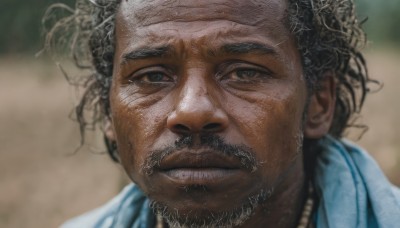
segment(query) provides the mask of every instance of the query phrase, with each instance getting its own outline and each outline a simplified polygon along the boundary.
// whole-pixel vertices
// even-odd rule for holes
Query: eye
[[[131,75],[129,82],[134,83],[138,85],[160,85],[166,83],[173,82],[173,78],[168,70],[164,69],[160,67],[150,67],[152,68],[148,68],[140,70]]]
[[[161,72],[150,72],[141,76],[138,80],[145,83],[153,83],[164,82],[168,82],[172,80],[168,77],[168,76]]]
[[[240,70],[233,71],[231,74],[231,79],[238,80],[250,80],[255,78],[259,76],[260,74],[260,72],[256,70],[250,69],[238,69]]]
[[[228,73],[224,75],[221,79],[233,82],[260,82],[270,78],[271,77],[271,73],[269,71],[257,68],[237,68],[232,70]]]

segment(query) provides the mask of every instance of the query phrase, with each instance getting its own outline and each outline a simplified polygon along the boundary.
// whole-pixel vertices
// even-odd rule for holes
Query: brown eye
[[[250,80],[255,78],[259,76],[260,76],[260,72],[256,70],[248,69],[244,69],[242,70],[237,70],[233,72],[232,73],[232,79],[246,80]]]
[[[132,83],[147,85],[165,83],[172,82],[173,80],[168,74],[163,71],[147,71],[142,72],[139,72],[135,74],[134,75],[129,81]]]
[[[232,71],[223,77],[223,80],[226,80],[234,82],[260,82],[265,80],[271,77],[271,74],[267,72],[258,69],[244,68],[242,69],[237,69]]]
[[[228,61],[221,64],[218,69],[216,76],[221,82],[228,83],[242,84],[257,83],[266,82],[273,77],[274,74],[267,68],[250,63],[241,61]]]
[[[149,72],[151,73],[147,73],[141,77],[140,78],[139,80],[143,81],[141,82],[150,83],[167,82],[171,81],[171,79],[163,73],[161,72]]]

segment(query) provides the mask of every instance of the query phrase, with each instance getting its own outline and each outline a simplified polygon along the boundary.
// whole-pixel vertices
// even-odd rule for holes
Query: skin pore
[[[292,227],[297,224],[305,196],[306,182],[303,165],[302,138],[319,138],[328,132],[332,119],[334,96],[334,82],[330,76],[321,83],[320,90],[309,97],[296,44],[286,25],[287,2],[281,0],[259,1],[232,0],[204,1],[143,1],[122,1],[116,19],[116,50],[114,60],[113,82],[110,93],[111,123],[105,134],[109,139],[117,142],[120,160],[129,177],[139,186],[154,203],[155,207],[163,210],[178,223],[168,222],[193,227],[210,226],[217,220],[224,222],[218,225],[236,225],[240,227],[260,227],[271,223],[276,227]]]

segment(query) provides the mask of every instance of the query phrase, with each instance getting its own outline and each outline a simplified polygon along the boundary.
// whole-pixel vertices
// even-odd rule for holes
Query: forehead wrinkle
[[[276,18],[279,17],[284,17],[286,8],[286,0],[273,0],[269,1],[257,0],[234,0],[192,1],[163,0],[141,1],[137,0],[135,1],[123,1],[120,7],[120,13],[126,18],[138,26],[146,26],[169,21],[187,22],[194,21],[204,21],[224,19],[230,20],[240,24],[251,25],[257,25],[263,22],[268,14],[274,14],[277,21],[283,18]]]
[[[224,20],[228,24],[222,29],[213,29],[213,33],[200,34],[204,31],[204,26],[207,29],[212,29],[213,25],[219,26],[221,21],[208,22],[193,22],[189,23],[183,22],[168,22],[137,28],[135,32],[136,34],[135,38],[128,41],[132,45],[128,45],[130,50],[132,50],[147,46],[176,46],[175,54],[178,54],[186,48],[189,48],[196,53],[203,53],[204,56],[219,56],[222,54],[224,45],[244,43],[249,44],[261,44],[273,50],[275,57],[281,56],[280,44],[284,42],[288,37],[279,38],[279,40],[271,39],[264,39],[269,36],[257,34],[248,37],[249,33],[248,26],[238,24],[234,22]],[[160,28],[165,27],[170,28],[168,24],[172,23],[176,26],[182,28],[186,26],[191,29],[187,32],[180,32],[179,29],[166,29],[160,34]],[[214,42],[203,42],[207,40],[211,40]],[[197,36],[196,31],[200,32],[199,36]],[[196,26],[199,23],[204,25]],[[190,43],[186,43],[187,40]]]
[[[237,41],[244,38],[251,40],[263,40],[269,37],[269,39],[278,38],[287,38],[287,34],[285,33],[278,36],[274,35],[275,30],[271,29],[267,29],[262,33],[253,33],[251,32],[258,28],[254,26],[249,26],[228,20],[213,20],[209,22],[205,21],[181,22],[164,22],[152,25],[134,28],[135,35],[130,37],[135,43],[139,40],[146,43],[160,42],[165,43],[170,43],[177,39],[186,40],[184,39],[195,40],[212,39],[214,44],[221,37],[224,39],[231,41]],[[276,39],[280,41],[270,45],[275,47],[282,43],[282,39]],[[221,28],[221,22],[227,24]],[[210,33],[204,32],[211,29]],[[160,35],[160,30],[162,30],[162,35]],[[248,33],[252,33],[251,37]]]

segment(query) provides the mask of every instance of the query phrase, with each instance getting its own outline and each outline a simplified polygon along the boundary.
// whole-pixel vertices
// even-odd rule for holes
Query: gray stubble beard
[[[150,206],[153,210],[155,214],[160,215],[168,224],[171,228],[212,228],[216,227],[221,228],[228,228],[240,226],[250,219],[258,207],[266,202],[273,194],[274,188],[262,189],[256,194],[248,197],[246,201],[240,206],[229,211],[219,212],[215,212],[209,211],[209,214],[205,216],[201,216],[194,214],[197,212],[190,212],[185,215],[181,214],[177,209],[173,209],[162,203],[154,200],[151,200]],[[302,153],[304,136],[303,127],[301,125],[299,130],[295,136],[296,149],[298,154]]]
[[[186,215],[182,215],[178,210],[174,210],[163,204],[159,202],[155,201],[151,201],[150,206],[153,210],[155,214],[162,216],[169,226],[173,228],[215,228],[213,227],[223,228],[236,227],[241,225],[245,222],[250,219],[259,205],[266,201],[272,195],[273,189],[269,190],[261,189],[259,193],[254,195],[247,198],[246,202],[239,207],[233,209],[229,211],[219,212],[215,212],[209,211],[209,214],[205,216],[199,216],[195,214],[197,212],[190,212]]]

